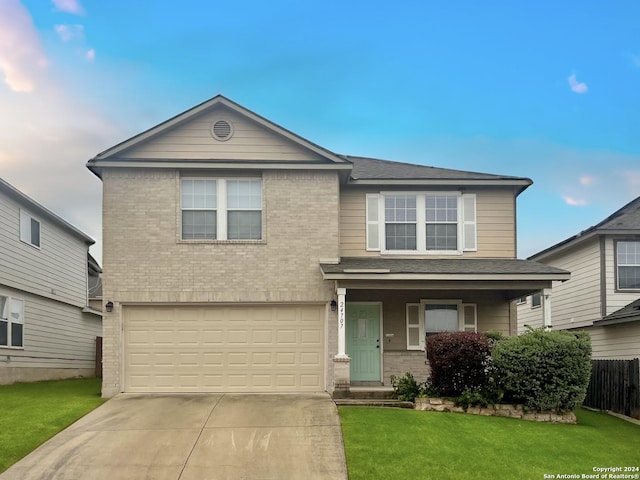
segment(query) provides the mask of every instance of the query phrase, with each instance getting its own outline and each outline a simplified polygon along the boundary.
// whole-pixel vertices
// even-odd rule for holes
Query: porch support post
[[[552,291],[549,287],[542,290],[543,322],[544,329],[548,331],[552,329],[551,312],[551,295]]]
[[[337,293],[338,299],[337,303],[338,313],[338,352],[335,358],[342,358],[344,359],[349,358],[346,354],[346,288],[338,288]]]
[[[338,340],[338,345],[337,354],[333,357],[334,373],[333,398],[348,398],[350,394],[350,358],[346,353],[346,288],[337,288],[336,291],[338,298],[337,304]]]

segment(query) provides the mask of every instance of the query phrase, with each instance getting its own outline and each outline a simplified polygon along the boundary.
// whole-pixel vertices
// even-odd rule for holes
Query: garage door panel
[[[211,392],[290,391],[313,391],[324,390],[324,306],[304,305],[291,306],[279,305],[275,306],[239,306],[198,307],[188,306],[166,307],[128,306],[124,308],[125,338],[125,391],[138,392],[207,391]]]

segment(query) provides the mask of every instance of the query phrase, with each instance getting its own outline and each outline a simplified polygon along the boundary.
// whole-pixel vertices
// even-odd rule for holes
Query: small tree
[[[585,397],[590,377],[591,363],[591,345],[589,335],[585,332],[580,332],[532,330],[520,336],[506,338],[497,343],[492,353],[492,359],[499,385],[504,391],[504,398],[515,403],[522,403],[528,408],[535,410],[554,410],[560,413],[571,411],[581,404]]]

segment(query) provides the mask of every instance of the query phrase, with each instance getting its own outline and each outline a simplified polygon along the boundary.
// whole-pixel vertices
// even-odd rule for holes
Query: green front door
[[[381,305],[368,303],[353,303],[347,302],[346,307],[346,353],[351,357],[350,368],[350,375],[351,381],[381,381],[381,347],[380,329]]]

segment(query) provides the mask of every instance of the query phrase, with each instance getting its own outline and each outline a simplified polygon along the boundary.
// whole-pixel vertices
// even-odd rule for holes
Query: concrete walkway
[[[227,479],[276,480],[346,480],[347,476],[341,428],[336,406],[327,394],[291,395],[190,394],[178,395],[143,395],[123,394],[110,400],[47,442],[2,474],[0,480],[118,480],[122,479],[187,480]]]

